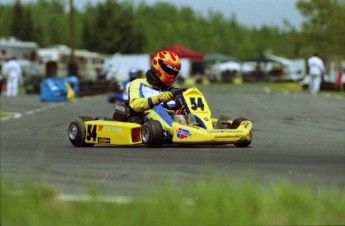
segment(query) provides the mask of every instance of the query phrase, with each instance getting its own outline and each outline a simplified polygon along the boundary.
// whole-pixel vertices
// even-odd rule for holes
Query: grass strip
[[[1,225],[130,225],[339,225],[345,223],[345,217],[343,213],[345,208],[345,194],[339,190],[331,187],[321,189],[313,187],[298,187],[288,183],[276,183],[264,187],[250,181],[239,182],[224,180],[218,180],[201,182],[182,188],[177,188],[171,183],[162,186],[158,191],[151,195],[134,197],[132,202],[120,203],[99,201],[99,194],[93,194],[90,201],[62,201],[56,198],[58,193],[55,188],[49,185],[31,185],[22,188],[20,195],[13,192],[15,190],[13,184],[1,182]]]

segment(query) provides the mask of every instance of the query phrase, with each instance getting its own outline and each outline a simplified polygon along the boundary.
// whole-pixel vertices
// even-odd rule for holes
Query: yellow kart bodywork
[[[249,121],[243,121],[238,128],[234,129],[213,129],[207,130],[203,128],[194,126],[184,125],[174,122],[173,125],[174,133],[172,141],[173,143],[188,144],[186,143],[197,144],[197,143],[204,144],[232,144],[237,142],[246,141],[252,141],[252,132],[251,134],[252,127],[252,123]]]
[[[140,124],[127,122],[123,122],[106,119],[93,118],[86,116],[80,116],[74,118],[71,122],[68,129],[68,136],[71,143],[76,147],[90,147],[96,144],[123,145],[133,145],[142,143],[142,137],[141,133],[142,127]]]
[[[251,133],[253,125],[249,120],[241,122],[241,124],[235,129],[230,129],[226,128],[222,129],[215,129],[215,125],[218,119],[211,118],[211,111],[208,105],[206,100],[198,88],[194,87],[190,88],[183,93],[184,100],[186,105],[189,110],[189,114],[193,114],[198,120],[199,124],[202,124],[202,126],[196,126],[184,125],[180,123],[174,122],[172,125],[174,132],[172,142],[175,143],[193,143],[220,144],[230,144],[242,141],[247,141],[247,142],[252,140],[252,133]],[[233,122],[232,121],[228,121],[229,125]]]
[[[85,121],[85,128],[86,132],[85,137],[85,143],[100,144],[123,145],[129,145],[140,144],[142,143],[141,136],[141,126],[140,124],[125,122],[111,121],[96,120],[92,121]]]

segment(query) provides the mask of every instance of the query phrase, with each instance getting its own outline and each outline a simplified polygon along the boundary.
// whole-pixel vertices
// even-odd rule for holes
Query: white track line
[[[19,113],[13,112],[15,113],[8,113],[11,114],[10,116],[2,117],[0,119],[2,121],[14,118],[19,118],[23,116],[21,115],[23,114]]]
[[[22,114],[23,113],[13,112],[7,112],[12,115],[0,118],[1,121],[12,119],[17,119],[23,116],[24,115],[31,115],[40,112],[48,110],[56,107],[61,106],[65,104],[64,102],[60,103],[55,103],[50,105],[35,109],[27,111],[26,112]]]

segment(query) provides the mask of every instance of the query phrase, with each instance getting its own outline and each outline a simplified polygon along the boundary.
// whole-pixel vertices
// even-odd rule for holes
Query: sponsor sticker
[[[118,105],[116,105],[115,108],[117,110],[122,111],[120,112],[125,112],[125,107]]]
[[[143,97],[148,97],[156,95],[158,95],[161,93],[157,90],[153,89],[153,88],[146,85],[142,85],[141,88],[141,93]]]
[[[192,136],[192,135],[189,130],[184,129],[180,128],[178,128],[176,132],[177,133],[177,137],[180,139],[182,139],[187,138]]]
[[[99,126],[99,131],[104,130],[102,131],[109,132],[121,132],[124,130],[121,128],[117,127],[103,126]]]
[[[100,137],[98,139],[98,143],[110,143],[110,138],[106,138]]]

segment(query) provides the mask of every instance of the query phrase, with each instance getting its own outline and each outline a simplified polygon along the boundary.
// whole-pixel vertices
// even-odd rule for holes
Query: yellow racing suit
[[[163,129],[171,134],[173,133],[172,128],[172,124],[173,120],[167,109],[164,108],[163,103],[159,103],[154,105],[152,101],[152,97],[159,95],[168,90],[163,90],[154,87],[144,78],[140,79],[136,79],[130,83],[129,96],[129,104],[132,109],[137,112],[144,112],[147,117],[152,120],[158,120],[161,124]],[[167,103],[170,107],[175,105],[174,100]]]

